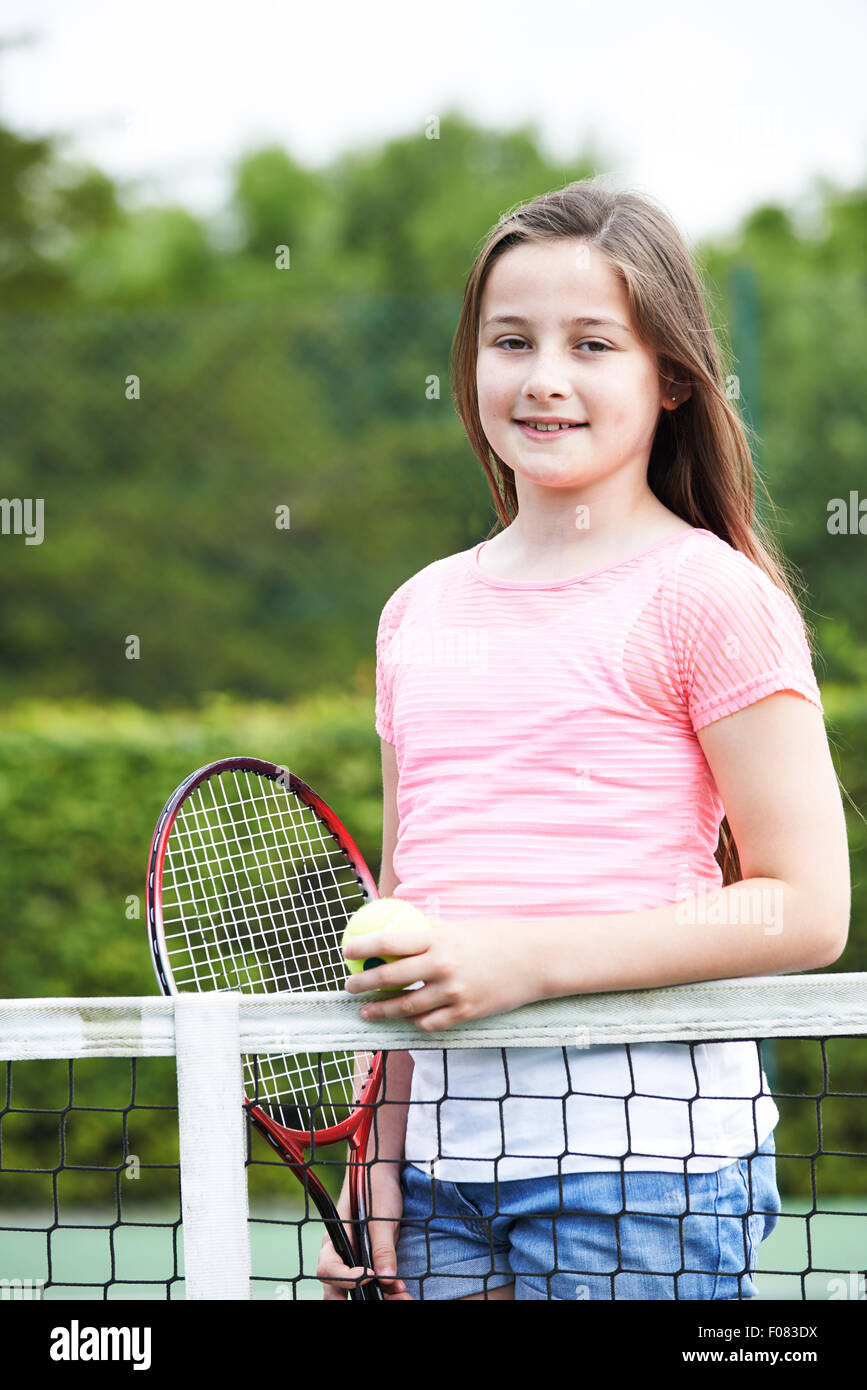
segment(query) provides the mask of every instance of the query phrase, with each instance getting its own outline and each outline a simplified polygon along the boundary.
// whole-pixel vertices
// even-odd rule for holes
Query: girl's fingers
[[[329,1238],[325,1237],[319,1255],[317,1267],[317,1276],[322,1282],[337,1288],[351,1288],[360,1280],[373,1277],[373,1272],[368,1266],[348,1266],[337,1253]]]
[[[418,1027],[424,1031],[437,1031],[447,1028],[459,1020],[451,1008],[439,1008],[415,1020]]]
[[[407,1293],[404,1281],[394,1276],[383,1275],[364,1267],[357,1267],[350,1270],[344,1266],[342,1276],[319,1274],[319,1279],[326,1287],[326,1297],[331,1290],[335,1294],[338,1290],[348,1294],[354,1287],[369,1283],[374,1279],[378,1280],[386,1297],[400,1299],[412,1297]]]
[[[319,1272],[317,1276],[321,1282],[332,1288],[349,1291],[378,1277],[372,1269],[362,1266],[350,1268],[341,1265],[339,1274],[335,1272],[329,1273]]]
[[[400,1216],[396,1215],[369,1220],[369,1227],[371,1239],[371,1266],[347,1266],[337,1253],[330,1239],[324,1236],[317,1267],[317,1277],[324,1286],[324,1297],[329,1300],[341,1300],[346,1298],[354,1287],[369,1283],[375,1279],[379,1281],[385,1299],[412,1300],[404,1282],[396,1273],[397,1262],[395,1245]]]
[[[426,951],[431,944],[432,934],[429,928],[409,928],[396,932],[391,932],[386,928],[380,931],[351,937],[343,949],[343,954],[346,959],[361,959],[371,956],[392,956],[400,958],[418,955]]]
[[[318,1276],[322,1281],[337,1284],[348,1287],[355,1283],[360,1279],[372,1277],[375,1273],[366,1266],[350,1267],[340,1264],[339,1273],[333,1267],[328,1273],[321,1269]]]
[[[401,1018],[414,1019],[433,1010],[446,1008],[449,1003],[444,987],[436,984],[426,984],[423,988],[405,992],[394,998],[365,1002],[361,1010],[361,1017],[370,1020],[389,1018]],[[372,975],[377,974],[378,970],[365,973]]]
[[[417,954],[383,964],[347,977],[344,983],[344,990],[350,994],[362,993],[380,989],[404,989],[420,980],[426,971],[425,958]],[[370,956],[375,954],[372,950]]]

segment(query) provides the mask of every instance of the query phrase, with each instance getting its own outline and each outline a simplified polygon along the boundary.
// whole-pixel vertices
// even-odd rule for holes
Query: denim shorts
[[[704,1300],[749,1299],[759,1294],[753,1278],[760,1242],[774,1230],[781,1209],[775,1174],[775,1149],[773,1131],[756,1151],[714,1172],[689,1174],[648,1171],[586,1172],[497,1183],[454,1183],[431,1178],[414,1165],[404,1164],[401,1181],[404,1203],[397,1253],[398,1274],[414,1299],[453,1300],[513,1283],[515,1300]]]

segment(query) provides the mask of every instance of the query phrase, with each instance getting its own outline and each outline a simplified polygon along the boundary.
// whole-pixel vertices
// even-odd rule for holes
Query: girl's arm
[[[369,1196],[368,1231],[375,1272],[383,1279],[393,1276],[383,1287],[387,1300],[408,1298],[403,1282],[397,1278],[396,1243],[402,1209],[400,1177],[413,1066],[410,1054],[405,1051],[386,1054],[383,1080],[368,1146],[368,1165],[367,1189]],[[319,1278],[336,1281],[325,1297],[345,1298],[350,1281],[346,1278],[350,1273],[334,1250],[329,1238],[325,1235],[318,1268]],[[336,1206],[350,1239],[354,1239],[350,1221],[351,1211],[347,1172]],[[361,1276],[361,1266],[352,1271],[353,1278]]]
[[[604,991],[652,987],[710,979],[804,971],[831,964],[842,953],[847,939],[851,899],[849,862],[845,816],[821,712],[794,692],[779,692],[701,729],[697,735],[719,791],[739,851],[742,881],[652,911],[579,919],[597,926],[582,933],[585,958],[568,939],[568,932],[548,926],[545,939],[562,947],[549,958],[542,985],[549,997],[581,991]]]
[[[364,939],[363,952],[408,957],[365,974],[364,989],[405,985],[424,978],[425,988],[363,1007],[364,1018],[409,1017],[422,1029],[434,1031],[460,1021],[505,1011],[537,999],[584,993],[649,988],[710,979],[805,971],[833,963],[845,948],[850,910],[850,876],[845,816],[820,709],[792,691],[781,691],[703,728],[697,735],[712,773],[739,851],[743,881],[651,910],[536,920],[482,919],[455,929],[449,923],[413,932],[378,933]]]

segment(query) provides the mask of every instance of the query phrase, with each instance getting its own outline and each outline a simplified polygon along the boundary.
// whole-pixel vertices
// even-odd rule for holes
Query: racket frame
[[[360,1094],[346,1120],[318,1131],[297,1131],[281,1124],[247,1096],[243,1103],[249,1119],[298,1178],[308,1199],[315,1204],[337,1253],[346,1265],[373,1268],[367,1225],[366,1176],[366,1152],[383,1071],[383,1053],[376,1052]],[[169,797],[159,817],[152,838],[147,877],[148,932],[155,973],[163,995],[180,994],[170,963],[163,916],[162,873],[169,840],[181,807],[197,788],[214,776],[229,772],[251,772],[278,782],[305,802],[326,826],[345,855],[368,901],[379,898],[377,886],[356,844],[331,808],[311,787],[286,768],[261,759],[235,755],[207,764],[189,775]],[[344,1225],[327,1190],[304,1157],[305,1150],[328,1146],[346,1139],[347,1143],[352,1240],[347,1236]],[[355,1301],[383,1301],[384,1295],[377,1279],[353,1288],[349,1296]]]

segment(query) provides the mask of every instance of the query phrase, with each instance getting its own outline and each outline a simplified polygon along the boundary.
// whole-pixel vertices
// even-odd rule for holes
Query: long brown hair
[[[755,477],[748,434],[755,438],[728,396],[725,382],[730,373],[731,349],[717,340],[705,305],[710,293],[670,217],[643,193],[613,189],[598,177],[580,180],[509,210],[489,233],[469,273],[451,353],[451,390],[457,413],[488,480],[498,518],[489,534],[510,524],[519,510],[513,471],[491,448],[481,425],[476,384],[480,306],[486,281],[496,260],[519,243],[578,239],[598,249],[626,289],[634,328],[645,345],[657,354],[659,370],[664,379],[692,387],[690,396],[675,411],[662,410],[649,456],[647,482],[659,501],[687,522],[710,531],[750,558],[801,609],[797,594],[804,582],[788,566],[773,537],[755,514]],[[724,817],[716,855],[726,886],[743,878],[736,844]],[[813,656],[813,636],[803,621]],[[759,480],[770,510],[774,503]]]

